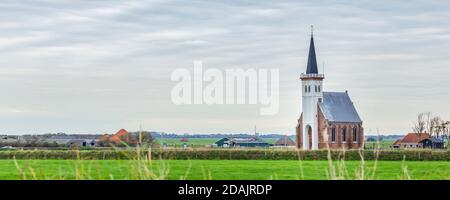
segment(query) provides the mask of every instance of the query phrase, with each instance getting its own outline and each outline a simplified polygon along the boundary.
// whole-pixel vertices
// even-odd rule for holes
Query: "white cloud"
[[[18,133],[22,131],[42,133],[50,130],[92,132],[112,132],[119,126],[143,121],[145,127],[155,130],[185,132],[204,132],[222,130],[244,132],[255,125],[260,126],[262,132],[293,133],[297,117],[301,112],[299,102],[298,74],[304,70],[309,39],[309,24],[315,24],[316,47],[319,63],[326,63],[326,73],[325,86],[327,90],[349,91],[365,122],[366,130],[374,130],[383,124],[390,124],[380,129],[387,133],[409,131],[410,122],[418,112],[450,109],[445,102],[446,95],[439,95],[444,88],[450,87],[450,82],[445,75],[450,73],[448,68],[450,49],[450,23],[449,4],[441,1],[430,2],[421,0],[408,3],[387,1],[365,2],[336,2],[332,1],[310,2],[284,1],[271,2],[157,1],[92,1],[82,3],[74,1],[34,1],[23,3],[16,1],[4,1],[0,6],[0,89],[2,93],[0,113],[0,120],[0,132]],[[172,70],[181,67],[191,68],[192,60],[203,60],[206,67],[226,68],[235,67],[276,67],[280,69],[282,96],[279,114],[273,118],[266,118],[256,115],[259,107],[183,106],[173,106],[169,98],[172,85],[170,74]],[[438,85],[431,87],[420,87],[427,83],[422,80],[432,80]],[[395,110],[390,119],[385,119],[383,111]],[[18,130],[16,124],[21,122],[30,124],[25,128]],[[416,94],[433,94],[435,103],[429,104],[430,96]],[[213,125],[200,127],[206,118]],[[90,123],[82,119],[88,112]],[[443,118],[450,119],[449,113],[442,113]],[[58,125],[53,124],[54,120],[61,120]],[[39,117],[39,113],[46,116],[45,120]],[[390,123],[391,119],[396,119],[396,124]],[[124,127],[130,129],[138,127]]]

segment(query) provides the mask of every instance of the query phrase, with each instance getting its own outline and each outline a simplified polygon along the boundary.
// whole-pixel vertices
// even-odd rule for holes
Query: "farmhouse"
[[[216,142],[214,143],[219,147],[268,147],[271,145],[258,137],[229,137],[227,138],[223,138],[219,140]]]
[[[311,31],[310,45],[306,73],[299,76],[302,82],[302,112],[299,118],[296,129],[297,139],[297,147],[304,149],[338,148],[353,149],[362,148],[364,139],[362,122],[347,91],[343,92],[324,92],[322,82],[325,75],[318,72],[313,35]]]
[[[128,143],[132,141],[131,135],[128,131],[124,129],[120,129],[119,131],[114,134],[110,135],[108,134],[104,134],[100,139],[100,141],[104,142],[109,143],[119,144],[123,142]]]
[[[424,133],[409,133],[406,135],[401,139],[396,140],[392,146],[394,148],[402,148],[400,149],[407,148],[422,148],[422,144],[419,142],[429,137],[428,134]]]
[[[138,132],[128,132],[128,131],[124,129],[120,129],[120,130],[116,132],[117,133],[111,135],[109,134],[103,134],[100,138],[98,145],[100,146],[117,145],[121,146],[125,145],[129,146],[133,146],[145,144],[149,144],[151,145],[153,141],[153,139],[150,132],[144,132],[146,131]]]
[[[440,148],[444,148],[444,142],[443,140],[436,137],[430,137],[428,134],[424,133],[409,133],[401,139],[399,139],[393,143],[392,148],[400,149],[417,148],[430,148],[435,149]]]

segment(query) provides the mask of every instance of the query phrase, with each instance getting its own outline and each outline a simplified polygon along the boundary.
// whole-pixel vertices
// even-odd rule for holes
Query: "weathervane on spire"
[[[311,27],[311,37],[313,34],[314,28],[312,24]]]

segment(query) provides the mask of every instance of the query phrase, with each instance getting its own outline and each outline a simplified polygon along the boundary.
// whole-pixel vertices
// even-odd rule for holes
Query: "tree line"
[[[440,138],[444,138],[448,139],[450,136],[450,121],[448,120],[443,120],[441,117],[433,115],[431,112],[423,112],[418,114],[417,119],[414,123],[414,124],[412,128],[414,133],[424,133],[430,136],[430,137],[435,136]]]

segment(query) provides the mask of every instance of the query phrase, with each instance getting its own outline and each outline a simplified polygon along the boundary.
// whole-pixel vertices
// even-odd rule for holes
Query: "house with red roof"
[[[120,143],[122,142],[129,143],[131,138],[130,139],[130,135],[128,131],[124,129],[120,129],[120,130],[110,137],[110,141],[114,143]]]
[[[131,134],[126,130],[124,129],[120,129],[119,131],[114,134],[111,135],[107,134],[103,134],[105,135],[101,136],[100,141],[101,141],[108,144],[111,143],[118,145],[116,144],[122,144],[122,142],[129,144],[133,142]]]
[[[411,148],[423,148],[423,144],[422,141],[431,137],[428,134],[424,133],[409,133],[402,138],[397,140],[393,143],[392,148],[404,149]]]

